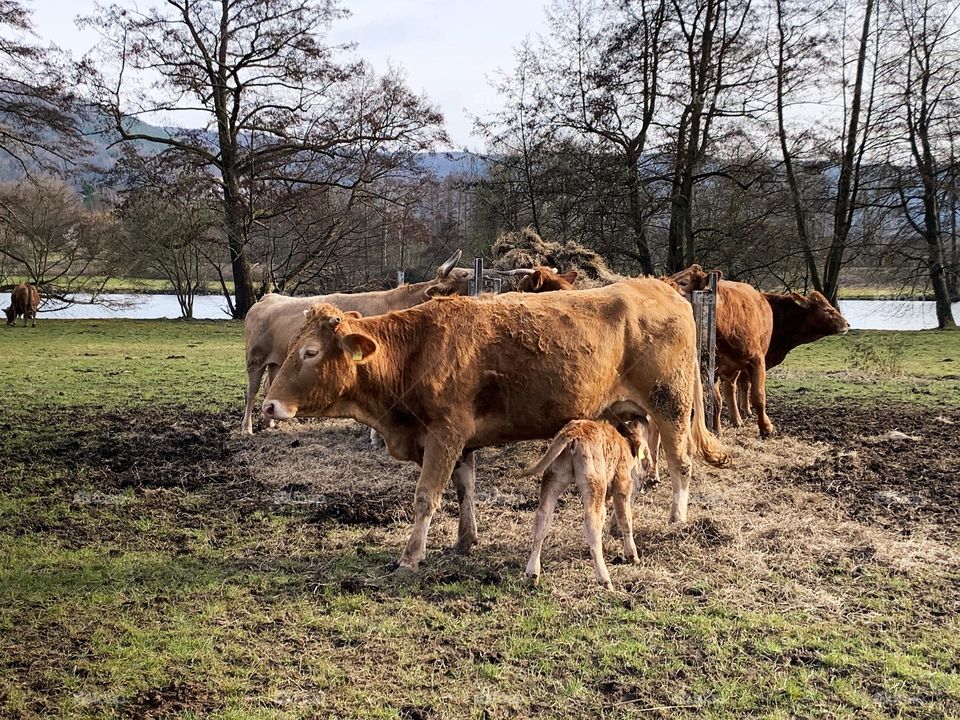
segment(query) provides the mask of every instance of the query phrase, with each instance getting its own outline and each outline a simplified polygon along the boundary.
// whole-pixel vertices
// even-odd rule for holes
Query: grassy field
[[[541,442],[482,452],[477,466],[481,545],[470,558],[448,553],[456,531],[455,500],[449,492],[431,531],[427,560],[416,579],[390,574],[408,531],[416,469],[369,450],[362,431],[346,420],[306,424],[244,438],[237,435],[243,389],[242,326],[231,322],[49,321],[0,333],[0,381],[7,409],[0,423],[0,718],[207,717],[224,718],[807,717],[944,717],[960,715],[960,566],[957,562],[960,494],[934,481],[957,472],[956,450],[960,425],[960,333],[853,333],[799,349],[775,373],[768,390],[780,437],[761,442],[752,426],[724,435],[737,454],[736,471],[697,470],[688,526],[667,527],[665,482],[637,498],[639,566],[613,565],[614,594],[595,588],[575,497],[568,495],[547,545],[543,586],[533,591],[521,582],[537,485],[517,472],[544,447]]]

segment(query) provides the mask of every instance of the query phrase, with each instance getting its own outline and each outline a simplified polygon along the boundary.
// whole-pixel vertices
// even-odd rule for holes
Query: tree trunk
[[[642,272],[647,275],[654,275],[654,269],[649,247],[642,211],[642,200],[640,194],[640,184],[638,176],[638,165],[639,159],[632,154],[628,153],[627,158],[629,209],[631,225],[633,230],[638,259],[641,265]]]
[[[852,210],[856,201],[856,188],[852,187],[862,101],[863,80],[865,71],[867,47],[870,35],[870,22],[875,0],[866,0],[862,30],[858,51],[856,74],[845,143],[836,193],[836,201],[834,211],[834,224],[831,244],[823,274],[823,292],[832,304],[836,307],[840,271],[852,221]]]
[[[244,204],[233,180],[228,178],[228,173],[224,171],[224,218],[234,284],[234,299],[232,314],[234,319],[243,319],[256,300],[251,267],[246,251],[246,238],[244,218],[245,214]]]

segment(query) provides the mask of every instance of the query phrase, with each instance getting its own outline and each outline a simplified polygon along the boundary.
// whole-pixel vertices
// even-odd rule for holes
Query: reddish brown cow
[[[813,342],[827,336],[846,333],[850,326],[840,312],[820,292],[814,291],[805,296],[795,293],[761,293],[772,309],[773,329],[770,345],[765,357],[765,363],[767,370],[782,363],[788,353],[797,346]],[[735,385],[740,394],[739,403],[749,415],[750,407],[747,395],[750,388],[749,379],[741,376],[730,383],[725,381],[725,385]],[[728,400],[731,420],[736,426],[741,423],[737,394],[732,387],[724,387]]]
[[[6,325],[15,327],[17,316],[23,316],[25,328],[28,320],[32,320],[32,327],[36,327],[36,318],[41,298],[38,289],[33,285],[26,283],[21,283],[14,288],[11,294],[11,305],[4,310],[7,320]]]
[[[765,357],[770,345],[773,329],[773,316],[770,306],[759,292],[748,284],[720,279],[718,284],[716,346],[716,367],[718,379],[733,380],[742,372],[751,380],[751,399],[756,410],[760,435],[766,437],[774,432],[774,427],[765,411]],[[696,290],[704,289],[708,283],[708,276],[698,264],[669,277],[688,298]],[[719,395],[714,387],[715,400],[714,427],[719,429],[721,406]]]
[[[498,274],[509,276],[522,276],[517,285],[517,291],[531,293],[570,290],[576,290],[575,283],[579,273],[575,270],[560,275],[557,269],[544,266],[536,266],[532,269],[524,268],[508,271],[498,271]]]
[[[392,456],[422,465],[414,499],[414,528],[399,565],[412,570],[424,558],[428,528],[448,478],[452,476],[460,498],[459,549],[466,552],[475,542],[473,451],[481,447],[552,436],[572,419],[650,414],[658,425],[673,485],[671,519],[685,522],[693,451],[718,466],[730,463],[725,449],[705,427],[695,344],[695,329],[690,306],[662,282],[632,279],[594,290],[504,296],[500,298],[443,298],[408,309],[373,317],[360,317],[327,304],[314,306],[270,388],[261,408],[265,419],[288,419],[298,416],[351,417],[380,431]]]
[[[304,312],[317,303],[332,303],[344,310],[357,311],[364,315],[376,315],[417,305],[439,295],[466,294],[474,270],[454,267],[463,252],[458,250],[454,255],[438,267],[436,278],[429,281],[405,285],[388,290],[359,293],[341,293],[321,296],[292,297],[275,294],[267,294],[249,310],[244,323],[246,367],[248,377],[245,408],[241,429],[244,434],[253,434],[253,408],[264,374],[268,388],[274,374],[285,358],[290,344],[304,324]]]
[[[616,428],[610,423],[587,420],[574,420],[567,424],[555,437],[542,459],[524,471],[523,475],[542,475],[539,505],[534,518],[533,545],[526,569],[527,578],[534,586],[538,583],[541,570],[541,552],[558,499],[566,488],[575,483],[580,491],[584,508],[584,535],[590,550],[597,580],[604,588],[612,590],[612,583],[604,560],[601,540],[607,499],[611,499],[624,547],[624,556],[628,561],[639,562],[632,526],[632,503],[635,481],[640,481],[649,469],[650,454],[646,421],[632,419]]]

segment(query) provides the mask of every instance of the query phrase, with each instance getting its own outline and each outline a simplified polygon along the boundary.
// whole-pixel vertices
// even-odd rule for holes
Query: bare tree
[[[215,173],[221,189],[226,242],[235,286],[235,300],[223,288],[234,317],[243,317],[256,298],[248,244],[255,219],[257,179],[296,178],[300,183],[346,188],[369,182],[362,162],[372,154],[391,156],[428,148],[445,137],[440,127],[443,118],[425,100],[410,92],[397,72],[377,77],[365,63],[340,59],[347,48],[328,44],[325,39],[331,24],[347,14],[332,0],[221,0],[214,2],[167,0],[142,11],[114,6],[102,7],[84,22],[104,34],[97,55],[84,62],[85,76],[100,107],[111,117],[115,132],[125,141],[148,141],[189,155]],[[146,113],[163,113],[176,118],[186,111],[207,117],[209,132],[144,132],[130,121]]]
[[[77,193],[62,181],[47,178],[0,185],[0,255],[9,261],[8,273],[24,277],[40,288],[44,297],[70,301],[76,293],[90,293],[92,301],[102,292],[108,280],[122,268],[122,257],[117,244],[119,229],[115,218],[110,211],[86,209]]]
[[[948,119],[956,113],[960,99],[957,86],[960,81],[960,26],[957,22],[960,9],[929,0],[893,0],[898,23],[897,35],[904,57],[897,80],[900,91],[901,122],[917,182],[903,181],[898,184],[904,218],[910,227],[925,240],[927,268],[935,299],[938,327],[955,329],[957,325],[952,315],[945,268],[945,239],[941,222],[940,200],[946,188],[943,155],[949,153],[950,142]]]
[[[53,169],[72,164],[87,151],[80,129],[78,111],[72,87],[55,50],[37,45],[33,30],[30,12],[20,0],[0,0],[0,149],[8,162],[22,172]]]

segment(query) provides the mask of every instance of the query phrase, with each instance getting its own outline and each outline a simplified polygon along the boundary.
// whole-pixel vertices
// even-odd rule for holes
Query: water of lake
[[[854,329],[918,330],[936,327],[935,307],[933,301],[902,301],[842,300],[839,307]],[[176,318],[181,314],[175,295],[139,295],[113,294],[101,296],[110,306],[78,304],[47,312],[42,311],[41,318],[74,319],[101,319],[114,318],[139,319]],[[225,299],[218,295],[197,296],[194,303],[194,316],[198,319],[228,319]],[[953,308],[954,317],[960,322],[960,303],[954,303]],[[90,297],[78,296],[80,301],[87,301]]]

